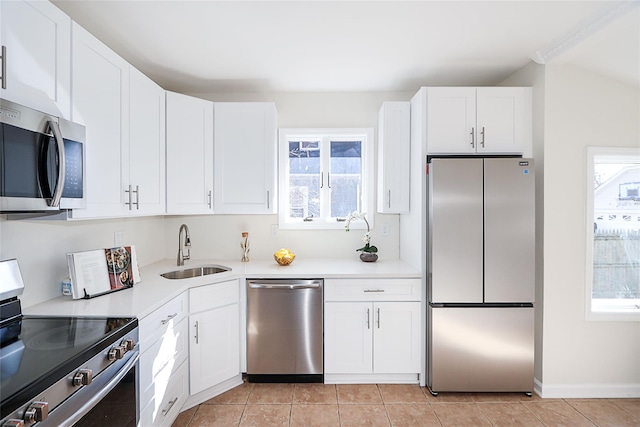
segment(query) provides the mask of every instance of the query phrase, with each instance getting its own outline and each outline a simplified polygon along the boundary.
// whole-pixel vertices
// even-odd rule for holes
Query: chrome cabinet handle
[[[325,173],[321,172],[321,183],[320,188],[322,189],[324,185],[324,174]]]
[[[329,172],[327,173],[328,179],[328,188],[331,189],[332,187],[331,188],[330,178],[330,174]]]
[[[388,192],[388,207],[391,208],[391,189],[389,189]]]
[[[196,321],[194,327],[195,325],[195,339],[197,345],[199,342],[199,325],[198,321]]]
[[[132,192],[136,194],[136,200],[135,204],[136,206],[136,210],[139,210],[139,196],[140,198],[139,189],[139,185],[136,185],[136,187],[135,191]]]
[[[56,142],[59,165],[58,172],[58,178],[52,199],[49,205],[53,207],[57,207],[59,206],[62,195],[64,189],[66,172],[65,169],[65,164],[64,141],[57,123],[51,120],[48,121],[48,126],[52,132]]]
[[[125,202],[125,205],[128,205],[130,212],[132,208],[132,187],[133,186],[129,185],[127,190],[125,190],[125,193],[128,193],[128,202]]]
[[[166,408],[162,410],[162,415],[165,416],[171,409],[177,401],[179,397],[175,397],[175,398],[171,400]]]
[[[484,149],[485,145],[485,128],[483,125],[481,133],[482,137],[481,144]]]
[[[177,316],[177,313],[173,313],[175,314],[168,315],[166,319],[161,320],[161,324],[164,325],[169,322],[169,321]]]
[[[209,190],[208,193],[208,207],[211,208],[212,208],[212,190]]]
[[[380,309],[378,306],[377,311],[377,326],[379,330],[380,328]]]
[[[271,191],[267,190],[267,209],[270,209],[270,192]]]
[[[471,147],[474,148],[475,148],[475,129],[473,126],[470,133],[471,137]]]
[[[367,308],[367,329],[370,329],[370,310],[371,309]]]
[[[6,46],[2,45],[4,46],[1,47],[0,58],[2,62],[1,69],[1,74],[0,79],[3,83],[1,85],[2,89],[6,89],[7,85],[6,84],[7,79],[6,74],[6,65],[7,61],[6,54]]]
[[[385,292],[385,290],[383,289],[365,289],[364,292],[367,293],[374,293]]]

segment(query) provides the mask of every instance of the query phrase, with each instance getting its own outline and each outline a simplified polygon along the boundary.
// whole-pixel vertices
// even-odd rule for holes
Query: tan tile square
[[[340,424],[337,404],[325,405],[327,404],[294,404],[293,406],[292,404],[290,426],[293,427],[340,427]]]
[[[380,404],[350,404],[346,405],[339,405],[339,411],[341,427],[390,427],[390,422],[384,405]]]
[[[385,404],[394,403],[427,403],[427,399],[419,385],[413,384],[379,384],[378,387],[382,397],[382,399]]]
[[[632,398],[628,398],[626,399],[607,399],[612,403],[619,407],[640,421],[640,399]]]
[[[392,427],[440,427],[441,425],[432,408],[428,403],[408,403],[404,404],[385,404]]]
[[[463,402],[457,403],[452,402],[448,403],[431,403],[431,406],[444,427],[455,426],[466,427],[487,426],[491,426],[491,422],[488,419],[475,403],[469,403]]]
[[[622,410],[610,401],[603,399],[596,400],[572,400],[567,402],[580,413],[597,425],[602,426],[617,426],[615,427],[632,426],[637,427],[639,420],[627,412]]]
[[[337,404],[337,397],[336,386],[331,384],[317,384],[314,383],[310,384],[294,384],[293,403],[296,404]]]
[[[516,403],[478,403],[477,405],[480,409],[489,419],[494,427],[528,426],[543,426],[533,413],[527,410],[525,406],[518,402]]]
[[[198,408],[197,406],[192,408],[191,408],[184,411],[180,413],[172,425],[172,427],[183,427],[188,425],[188,424],[191,420],[196,412]]]
[[[244,405],[200,405],[188,426],[191,427],[223,427],[236,426],[239,424],[245,408]]]
[[[292,404],[294,384],[283,384],[261,383],[255,383],[253,386],[249,395],[247,403],[250,404]]]
[[[377,384],[357,384],[353,385],[349,384],[340,384],[336,386],[337,390],[338,402],[340,404],[383,404],[382,400]]]
[[[556,401],[544,402],[520,402],[530,411],[547,427],[562,427],[566,426],[577,427],[593,427],[593,424],[566,402],[562,401]]]
[[[204,402],[204,404],[246,404],[250,393],[254,385],[254,384],[244,382],[244,383],[230,390]]]
[[[255,405],[246,405],[240,424],[240,427],[288,427],[289,423],[291,408],[290,404],[259,404]]]

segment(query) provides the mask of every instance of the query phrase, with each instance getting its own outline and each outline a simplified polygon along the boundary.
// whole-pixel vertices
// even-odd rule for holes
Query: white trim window
[[[587,147],[587,196],[586,295],[586,320],[623,320],[640,321],[640,150],[630,148]]]
[[[287,229],[343,229],[347,215],[355,211],[362,212],[373,212],[373,129],[279,129],[279,183],[281,195],[279,199],[279,227]],[[352,228],[362,228],[364,224],[353,224]]]

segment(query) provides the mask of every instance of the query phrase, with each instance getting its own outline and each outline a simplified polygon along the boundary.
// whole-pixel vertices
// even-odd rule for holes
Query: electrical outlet
[[[389,234],[389,224],[387,223],[383,223],[382,226],[381,231],[381,235],[384,236],[388,236]]]
[[[272,237],[276,237],[278,233],[278,225],[276,224],[272,224],[270,228],[270,233]]]
[[[114,233],[114,245],[115,247],[119,247],[124,245],[124,231],[118,231]]]

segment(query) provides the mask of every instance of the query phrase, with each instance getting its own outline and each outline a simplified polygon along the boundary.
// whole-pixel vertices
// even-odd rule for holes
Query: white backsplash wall
[[[240,245],[242,231],[249,231],[250,248],[249,259],[271,259],[275,251],[284,247],[295,253],[297,259],[310,258],[331,258],[352,259],[359,262],[357,249],[363,246],[362,238],[365,231],[356,229],[347,232],[343,230],[290,230],[278,229],[275,236],[271,236],[271,226],[278,223],[278,215],[204,215],[200,216],[184,216],[166,217],[165,258],[176,259],[178,249],[178,232],[181,224],[186,223],[190,230],[191,242],[191,256],[193,260],[212,259],[229,260],[240,260],[242,256]],[[372,231],[372,243],[378,247],[380,260],[399,258],[398,227],[398,215],[375,215],[376,226]],[[381,236],[380,232],[383,223],[389,224],[389,235]]]
[[[22,304],[27,307],[60,296],[60,280],[68,275],[66,253],[114,246],[114,232],[124,232],[124,245],[136,245],[139,265],[143,266],[164,258],[165,226],[163,217],[157,217],[103,220],[64,221],[42,220],[7,220],[0,215],[0,260],[15,258],[18,260],[25,284],[25,290],[21,298]]]

